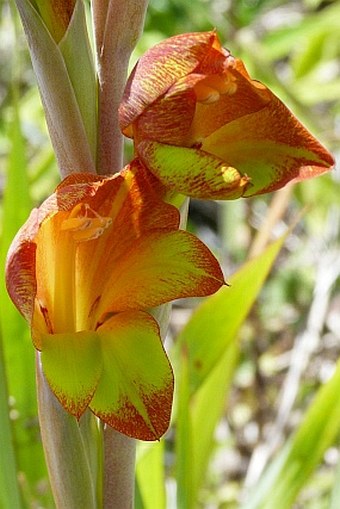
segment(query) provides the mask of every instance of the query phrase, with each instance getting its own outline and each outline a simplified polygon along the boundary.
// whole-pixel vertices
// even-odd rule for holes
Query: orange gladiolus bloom
[[[12,300],[31,326],[34,346],[41,352],[43,370],[53,392],[67,411],[79,418],[87,407],[102,420],[124,434],[146,440],[156,440],[167,430],[170,417],[173,388],[173,374],[161,342],[158,324],[149,310],[177,298],[212,294],[222,286],[223,278],[218,262],[206,247],[192,235],[179,229],[179,214],[176,208],[160,200],[151,184],[150,175],[135,161],[116,176],[102,177],[86,174],[74,174],[65,179],[56,190],[39,208],[35,209],[12,243],[8,256],[6,271],[7,287]]]
[[[318,175],[330,169],[334,163],[332,156],[302,125],[286,107],[266,86],[250,77],[241,61],[222,48],[215,32],[178,35],[162,42],[149,50],[137,63],[128,81],[120,109],[121,130],[128,136],[134,138],[137,154],[152,173],[169,189],[198,198],[230,199],[275,191],[291,181],[298,181]]]

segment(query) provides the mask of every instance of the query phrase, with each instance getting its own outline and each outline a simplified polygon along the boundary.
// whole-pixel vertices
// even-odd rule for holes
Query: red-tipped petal
[[[245,175],[240,174],[237,169],[229,165],[220,158],[198,149],[172,146],[155,142],[143,141],[138,146],[140,156],[144,163],[149,169],[164,185],[170,189],[195,198],[204,199],[235,199],[243,196],[247,188],[252,185],[250,179]]]
[[[128,80],[119,111],[121,129],[125,131],[132,122],[152,103],[163,94],[179,79],[192,72],[207,59],[208,52],[217,45],[215,32],[206,32],[204,33],[194,33],[178,35],[168,39],[151,48],[137,63]]]
[[[44,335],[41,340],[42,346],[41,356],[43,369],[52,391],[66,410],[73,415],[79,418],[85,410],[90,402],[95,391],[102,371],[102,357],[99,337],[97,333],[92,331],[83,331],[75,333],[55,334]]]
[[[93,399],[90,404],[91,410],[102,420],[123,434],[143,440],[157,440],[164,434],[169,425],[173,392],[173,376],[171,368],[160,339],[158,326],[154,319],[146,313],[140,312],[126,312],[114,316],[97,331],[101,341],[103,360],[103,372]]]
[[[194,236],[184,231],[166,232],[156,231],[137,240],[132,250],[115,263],[110,270],[97,312],[102,317],[108,312],[114,312],[132,309],[144,309],[151,308],[178,298],[209,295],[217,291],[224,283],[223,275],[218,262],[206,246]]]

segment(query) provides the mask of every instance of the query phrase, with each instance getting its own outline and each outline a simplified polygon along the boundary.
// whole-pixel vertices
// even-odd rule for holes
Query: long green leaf
[[[139,499],[137,499],[136,509],[166,509],[165,479],[164,464],[164,442],[162,439],[160,442],[150,443],[140,443],[138,448],[136,476],[137,480]]]
[[[192,441],[193,437],[192,422],[192,418],[190,410],[190,395],[189,372],[189,365],[187,353],[183,347],[181,359],[181,366],[177,384],[177,410],[176,433],[176,456],[177,460],[176,465],[177,491],[177,505],[178,509],[193,509],[195,506],[195,494],[193,489],[192,460]]]
[[[12,304],[7,294],[4,283],[4,272],[5,260],[8,247],[16,232],[28,216],[31,204],[26,166],[24,141],[21,132],[18,104],[14,93],[13,106],[13,116],[8,127],[8,137],[10,144],[10,150],[8,160],[6,183],[3,198],[3,223],[0,254],[0,268],[1,272],[0,285],[0,318],[4,349],[4,355],[8,382],[9,394],[13,405],[12,414],[16,417],[12,420],[18,467],[23,474],[24,483],[28,482],[33,487],[46,473],[41,446],[38,435],[37,411],[35,391],[34,352],[29,336],[27,325]]]
[[[269,468],[254,493],[251,494],[250,501],[242,508],[245,509],[291,509],[299,492],[317,465],[321,460],[325,451],[335,440],[339,435],[340,409],[339,399],[340,383],[340,362],[338,362],[337,368],[333,376],[324,386],[320,388],[315,398],[297,431],[287,446]]]
[[[197,391],[192,406],[192,461],[193,491],[197,493],[204,480],[205,475],[213,446],[214,431],[224,411],[239,358],[239,343],[236,341],[229,345],[220,361],[215,367],[205,382]]]
[[[239,348],[239,340],[238,331],[246,318],[284,242],[286,234],[269,246],[259,257],[245,263],[230,280],[231,288],[224,288],[201,304],[179,336],[174,358],[180,373],[177,384],[177,428],[176,443],[178,460],[177,465],[178,507],[187,509],[194,508],[197,500],[198,491],[203,479],[212,450],[214,430],[223,413],[226,400],[237,363]]]
[[[235,340],[235,336],[248,314],[265,280],[274,261],[282,246],[286,236],[284,235],[265,250],[260,256],[245,263],[230,279],[230,287],[225,287],[202,303],[193,314],[192,318],[184,328],[177,339],[178,348],[183,348],[184,344],[187,352],[189,365],[189,372],[191,391],[195,392],[204,381],[221,357],[230,343]]]
[[[9,416],[8,399],[7,382],[5,369],[5,365],[2,348],[2,340],[0,334],[0,431],[0,448],[1,452],[0,459],[0,507],[3,509],[21,509],[22,507],[20,492],[18,484],[15,454],[12,431]]]

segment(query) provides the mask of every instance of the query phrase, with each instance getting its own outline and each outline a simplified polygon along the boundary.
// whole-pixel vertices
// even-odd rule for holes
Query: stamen
[[[61,226],[61,230],[71,232],[74,240],[78,242],[86,241],[95,239],[102,235],[104,232],[112,223],[111,217],[103,217],[101,216],[87,204],[80,203],[75,206],[70,213],[68,218],[63,221]]]

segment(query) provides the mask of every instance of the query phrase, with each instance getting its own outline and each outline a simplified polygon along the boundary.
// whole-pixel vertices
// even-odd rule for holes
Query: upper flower
[[[159,438],[165,431],[169,423],[173,388],[173,374],[161,342],[158,325],[148,309],[181,297],[207,295],[216,291],[224,282],[218,262],[204,245],[188,232],[179,230],[179,214],[176,208],[160,200],[151,184],[150,177],[136,161],[118,175],[104,178],[87,174],[75,174],[65,179],[51,196],[37,209],[33,210],[30,217],[15,238],[9,252],[6,271],[7,287],[12,300],[31,325],[34,346],[41,351],[43,369],[51,388],[65,409],[79,418],[88,406],[101,419],[121,432],[134,437],[148,440]]]
[[[229,199],[274,191],[290,181],[297,181],[324,173],[334,164],[332,156],[301,124],[276,96],[264,85],[250,78],[242,62],[231,55],[229,51],[222,48],[215,32],[178,35],[162,42],[149,50],[137,63],[127,83],[120,110],[120,122],[123,133],[134,138],[137,154],[153,174],[168,188],[197,198]]]

